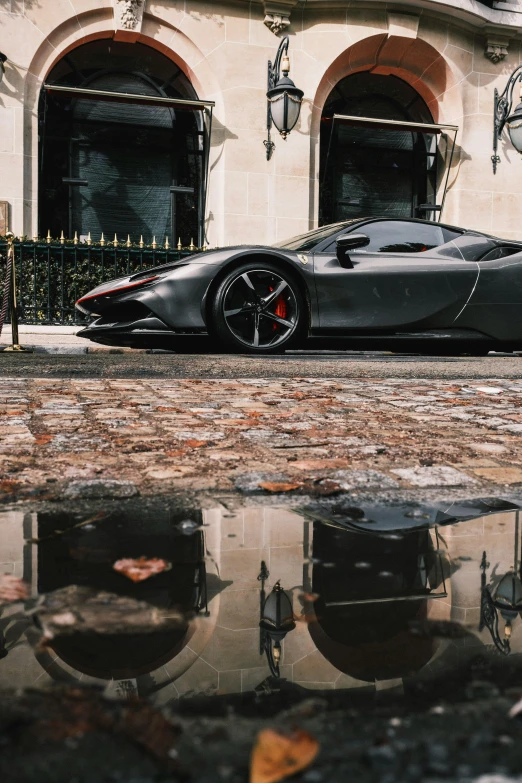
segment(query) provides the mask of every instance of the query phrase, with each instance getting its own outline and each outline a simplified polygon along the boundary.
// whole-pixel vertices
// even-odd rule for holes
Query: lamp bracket
[[[513,96],[513,90],[517,81],[522,81],[522,65],[519,65],[510,76],[505,88],[500,95],[496,87],[494,93],[494,117],[493,140],[493,149],[494,153],[491,157],[493,168],[493,173],[496,175],[497,165],[500,161],[497,151],[498,147],[498,142],[512,108]]]

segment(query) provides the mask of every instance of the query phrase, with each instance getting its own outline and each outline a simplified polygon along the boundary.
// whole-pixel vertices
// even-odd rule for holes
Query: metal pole
[[[24,352],[29,350],[19,345],[18,318],[18,314],[16,292],[16,278],[14,254],[14,235],[9,231],[6,236],[8,244],[7,263],[10,267],[11,271],[10,280],[10,292],[9,297],[12,338],[12,344],[4,349],[4,352]]]

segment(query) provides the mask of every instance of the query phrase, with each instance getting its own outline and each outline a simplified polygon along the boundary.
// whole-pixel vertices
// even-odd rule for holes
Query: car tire
[[[230,271],[220,282],[211,299],[209,333],[216,349],[242,353],[263,354],[280,353],[300,343],[306,332],[308,317],[305,299],[297,282],[292,274],[278,265],[266,260],[258,261],[252,260]]]

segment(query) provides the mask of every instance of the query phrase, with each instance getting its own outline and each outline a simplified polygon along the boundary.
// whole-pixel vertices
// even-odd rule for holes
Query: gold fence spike
[[[87,240],[87,245],[91,246],[90,245],[92,244],[91,233],[89,230]]]
[[[113,243],[114,247],[118,247],[118,241],[116,233],[115,232]]]
[[[128,235],[127,242],[126,241],[126,246],[127,248],[131,247],[131,244],[130,235]]]
[[[105,246],[104,232],[103,234],[103,231],[101,235],[100,244],[101,246]]]
[[[62,245],[65,244],[65,239],[63,230],[61,231],[60,242]]]
[[[75,245],[79,244],[78,243],[78,240],[77,231],[75,231],[74,236],[74,240],[73,240]]]
[[[204,252],[207,251],[208,247],[207,249],[207,246],[205,242],[202,247],[202,249]]]
[[[189,247],[189,251],[190,250],[192,251],[196,249],[195,244],[194,246],[193,238],[191,238],[191,242]]]
[[[144,247],[144,245],[143,237],[141,234],[140,237],[139,247],[142,248]]]
[[[38,241],[38,237],[39,236],[35,235],[33,237],[33,242],[37,243]]]
[[[178,239],[177,250],[180,251],[182,250],[182,247],[181,238]]]
[[[168,235],[165,239],[165,249],[167,249],[168,250],[170,246],[169,244]]]
[[[48,230],[48,233],[46,239],[47,244],[50,244],[51,242],[51,237],[50,230]]]
[[[155,249],[157,248],[157,244],[155,236],[153,236],[152,246],[154,250]]]

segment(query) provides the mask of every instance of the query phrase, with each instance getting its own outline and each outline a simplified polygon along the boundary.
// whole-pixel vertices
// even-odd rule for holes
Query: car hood
[[[153,274],[159,274],[167,272],[181,266],[192,264],[218,264],[228,259],[237,252],[242,252],[256,250],[260,250],[277,255],[283,252],[292,254],[292,251],[283,251],[280,249],[264,245],[235,245],[199,252],[187,257],[143,270],[129,278],[131,281],[138,280]]]

